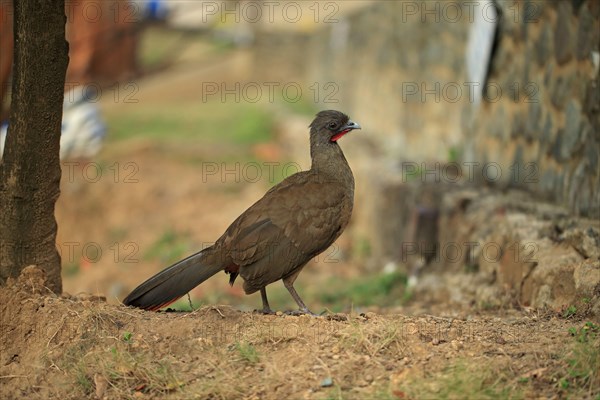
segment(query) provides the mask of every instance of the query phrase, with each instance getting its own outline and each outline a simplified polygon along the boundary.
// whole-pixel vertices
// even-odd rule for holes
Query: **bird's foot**
[[[286,315],[297,316],[304,315],[308,315],[316,317],[320,315],[314,313],[307,308],[303,309],[291,310],[285,312]]]
[[[255,309],[253,312],[253,313],[265,315],[274,315],[277,313],[269,308],[264,308],[262,309]]]

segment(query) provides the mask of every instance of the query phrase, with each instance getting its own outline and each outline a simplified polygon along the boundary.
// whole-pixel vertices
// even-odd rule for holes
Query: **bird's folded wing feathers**
[[[326,185],[311,180],[303,182],[277,186],[252,206],[230,226],[220,240],[231,252],[232,258],[237,265],[249,265],[272,253],[279,243],[292,243],[299,252],[309,255],[325,250],[322,246],[335,240],[343,228],[340,224],[343,211],[338,204],[340,196],[336,185]]]

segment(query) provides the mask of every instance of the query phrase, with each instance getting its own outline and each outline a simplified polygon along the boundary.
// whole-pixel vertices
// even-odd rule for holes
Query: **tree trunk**
[[[62,111],[66,70],[68,62],[68,45],[65,39],[65,0],[44,0],[38,1],[14,0],[14,32],[15,44],[12,95],[9,126],[3,158],[0,168],[0,283],[4,284],[8,277],[17,277],[23,268],[33,264],[45,270],[47,278],[47,287],[55,293],[63,291],[60,272],[60,256],[56,248],[56,236],[57,226],[54,214],[55,203],[59,195],[61,172],[59,157]]]
[[[8,85],[11,69],[13,57],[13,43],[12,2],[10,1],[0,0],[0,86],[0,120],[3,120],[8,117],[7,108],[8,107],[7,102]]]

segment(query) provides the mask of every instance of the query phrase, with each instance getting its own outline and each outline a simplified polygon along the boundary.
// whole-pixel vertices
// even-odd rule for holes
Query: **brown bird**
[[[337,141],[351,130],[362,128],[357,123],[350,121],[347,115],[337,111],[320,111],[310,126],[310,151],[312,162],[310,170],[296,173],[270,189],[265,195],[237,218],[213,245],[178,262],[150,278],[135,289],[123,300],[124,304],[150,310],[157,310],[170,304],[219,271],[224,271],[230,275],[229,284],[233,284],[238,275],[244,279],[243,289],[247,295],[260,290],[263,306],[262,313],[273,313],[267,299],[266,286],[281,279],[300,309],[293,314],[307,313],[312,314],[293,287],[294,281],[308,261],[328,248],[341,234],[350,220],[353,206],[354,180],[352,172]]]

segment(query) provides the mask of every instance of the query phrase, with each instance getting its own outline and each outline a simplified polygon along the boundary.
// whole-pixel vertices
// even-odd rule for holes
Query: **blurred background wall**
[[[422,20],[421,13],[427,2],[360,2],[350,1],[348,6],[342,4],[339,12],[335,14],[335,23],[314,25],[312,30],[302,29],[302,25],[296,25],[298,31],[291,30],[287,24],[279,28],[270,23],[257,33],[255,67],[256,74],[263,79],[286,80],[297,77],[308,82],[335,82],[339,91],[334,97],[340,103],[330,103],[325,96],[320,96],[320,107],[336,106],[353,114],[360,114],[364,124],[372,128],[368,136],[376,147],[389,158],[396,160],[446,160],[449,149],[460,145],[465,137],[460,128],[462,99],[453,105],[436,97],[436,85],[466,81],[465,52],[468,30],[467,18],[450,20],[435,17],[435,12]],[[415,4],[415,14],[407,15],[406,6]],[[408,91],[418,85],[418,94],[410,95]],[[422,88],[431,92],[427,97]]]

